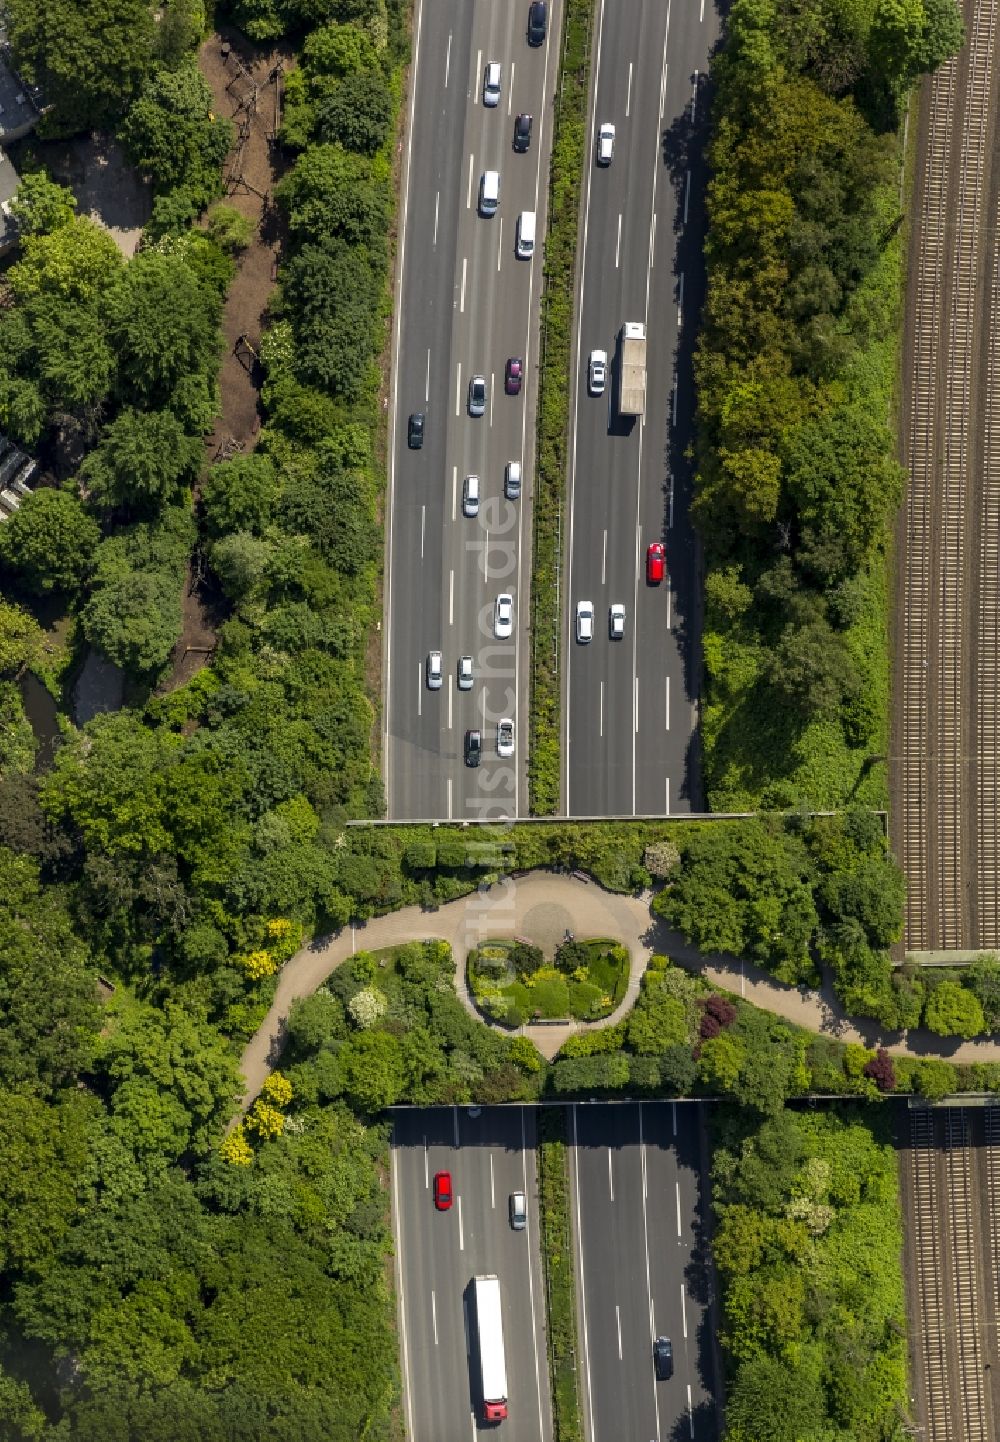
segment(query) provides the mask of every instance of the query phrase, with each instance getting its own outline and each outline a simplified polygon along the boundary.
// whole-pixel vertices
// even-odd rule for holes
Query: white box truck
[[[644,417],[646,388],[646,336],[644,324],[635,322],[624,322],[619,333],[619,413],[623,416]]]
[[[476,1322],[480,1375],[480,1391],[483,1411],[482,1420],[487,1423],[495,1423],[507,1418],[507,1383],[499,1279],[495,1274],[474,1277]]]

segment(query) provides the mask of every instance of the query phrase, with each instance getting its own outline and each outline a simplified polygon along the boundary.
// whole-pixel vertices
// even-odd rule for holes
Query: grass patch
[[[555,1442],[581,1442],[583,1433],[577,1384],[577,1353],[575,1291],[571,1232],[565,1108],[544,1108],[538,1115],[539,1143],[538,1158],[542,1244],[547,1303],[549,1363]]]
[[[515,1028],[527,1022],[575,1019],[590,1022],[606,1019],[625,996],[629,975],[629,957],[626,949],[610,939],[566,942],[557,949],[553,964],[546,964],[539,948],[512,941],[490,941],[468,954],[468,984],[478,1007],[490,1021]]]
[[[533,506],[532,648],[531,663],[531,743],[529,757],[530,806],[535,814],[548,814],[558,809],[560,790],[560,611],[561,523],[566,472],[575,265],[586,138],[586,114],[593,11],[591,0],[566,0],[559,88],[556,95],[542,298],[536,476]]]

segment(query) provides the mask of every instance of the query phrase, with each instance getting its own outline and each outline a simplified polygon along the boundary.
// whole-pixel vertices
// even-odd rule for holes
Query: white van
[[[487,170],[482,174],[479,195],[479,213],[485,217],[493,216],[497,210],[499,199],[500,181],[499,172],[492,170]]]
[[[536,217],[534,211],[524,211],[519,216],[517,224],[516,251],[517,258],[529,258],[533,255],[535,240],[535,225]]]
[[[517,461],[512,461],[507,463],[505,470],[504,483],[504,489],[505,497],[509,500],[519,499],[521,494],[521,464]]]
[[[467,517],[473,517],[478,514],[480,502],[480,481],[478,475],[469,475],[464,479],[462,504],[463,514]]]

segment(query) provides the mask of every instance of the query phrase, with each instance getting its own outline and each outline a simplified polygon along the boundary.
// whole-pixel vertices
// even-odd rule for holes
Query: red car
[[[433,1181],[434,1204],[437,1210],[444,1211],[451,1209],[453,1201],[452,1182],[450,1171],[442,1171],[435,1174]]]
[[[655,541],[648,546],[646,556],[646,578],[648,584],[658,584],[663,581],[665,574],[665,548],[663,542]]]
[[[519,394],[522,383],[522,363],[521,359],[513,357],[506,362],[505,383],[505,390],[507,394]]]

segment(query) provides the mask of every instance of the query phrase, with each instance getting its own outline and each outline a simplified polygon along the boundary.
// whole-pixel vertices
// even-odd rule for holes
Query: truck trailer
[[[482,1411],[482,1420],[487,1423],[495,1423],[507,1418],[507,1383],[499,1279],[493,1274],[474,1277],[475,1303]]]
[[[619,380],[618,395],[620,416],[644,417],[646,389],[646,336],[644,323],[626,322],[622,325],[619,335]]]

